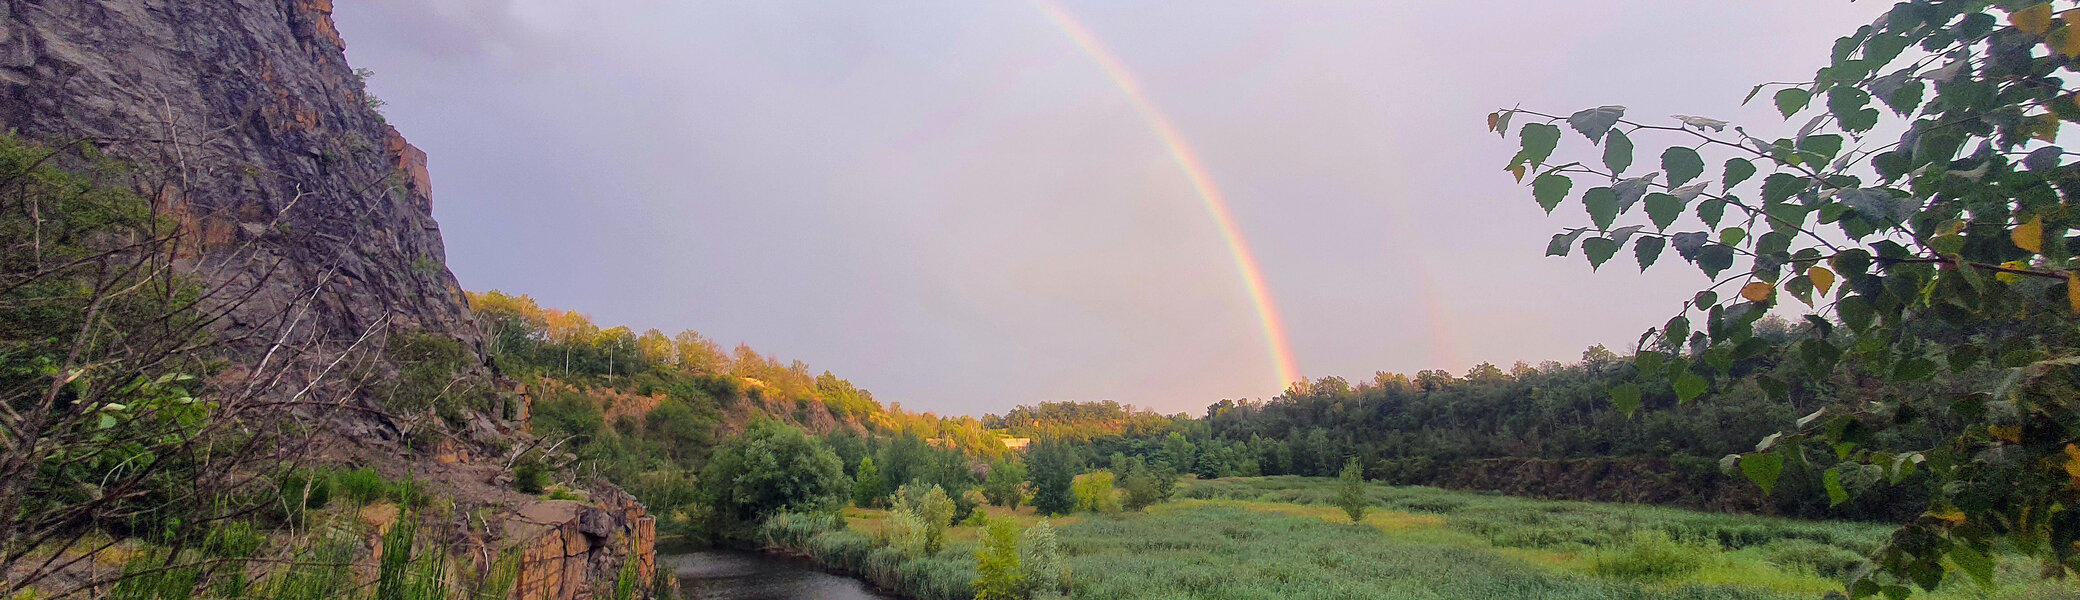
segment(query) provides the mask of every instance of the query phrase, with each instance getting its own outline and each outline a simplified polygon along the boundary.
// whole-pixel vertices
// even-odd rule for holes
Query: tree
[[[1042,518],[1039,522],[1028,528],[1021,536],[1017,547],[1027,589],[1033,598],[1048,598],[1065,596],[1070,591],[1071,573],[1059,549],[1053,528],[1046,518]]]
[[[873,508],[879,505],[885,497],[880,491],[884,489],[879,472],[874,463],[872,457],[862,457],[857,470],[857,475],[853,489],[853,504],[860,508]]]
[[[1850,596],[1904,596],[1912,586],[1933,590],[1953,567],[1984,583],[1994,575],[1988,552],[2001,543],[2042,558],[2044,575],[2064,576],[2076,562],[2080,460],[2080,260],[2080,213],[2070,206],[2080,169],[2055,142],[2063,122],[2080,121],[2080,105],[2062,79],[2074,73],[2080,31],[2053,15],[2074,2],[1909,0],[1836,43],[1828,64],[1809,82],[1757,86],[1784,116],[1807,124],[1773,141],[1715,118],[1680,116],[1665,124],[1628,120],[1624,106],[1598,106],[1564,116],[1513,109],[1490,114],[1490,128],[1507,136],[1511,121],[1530,120],[1516,132],[1521,148],[1507,166],[1547,212],[1574,197],[1587,209],[1592,223],[1553,236],[1547,254],[1581,252],[1596,269],[1628,245],[1643,271],[1670,249],[1712,281],[1663,326],[1650,330],[1608,398],[1624,414],[1639,409],[1643,392],[1668,387],[1681,403],[1751,383],[1781,403],[1789,387],[1773,376],[1737,377],[1758,356],[1781,355],[1817,377],[1842,371],[1915,392],[1864,397],[1867,402],[1813,412],[1722,465],[1770,492],[1788,468],[1825,469],[1823,489],[1833,504],[1888,486],[1913,485],[1927,492],[1926,510],[1910,520],[1873,557],[1876,567],[1847,581]],[[1816,310],[1789,340],[1756,335],[1752,324],[1789,297]],[[1876,444],[1939,417],[1960,419],[1929,444],[1897,449]],[[1564,123],[1600,150],[1583,162],[1555,159]],[[1670,139],[1654,173],[1633,172],[1636,143]],[[1955,386],[1905,387],[1946,373]],[[1933,402],[1947,409],[1931,414],[1910,407]],[[1896,142],[1874,137],[1879,132],[1902,132]],[[1707,177],[1707,157],[1723,166]]]
[[[993,463],[982,487],[982,493],[991,505],[1015,509],[1025,500],[1024,482],[1028,474],[1023,464],[1014,458],[1004,457]]]
[[[1071,489],[1076,473],[1073,450],[1064,443],[1052,440],[1040,440],[1031,445],[1027,461],[1034,494],[1032,502],[1037,511],[1043,514],[1068,514],[1076,509],[1076,501]]]
[[[1115,489],[1116,477],[1111,471],[1097,470],[1082,475],[1076,478],[1072,486],[1077,510],[1082,511],[1107,513],[1118,512],[1121,507]]]
[[[1370,503],[1360,461],[1354,457],[1348,460],[1340,473],[1336,504],[1345,511],[1354,524],[1361,522]]]
[[[1021,600],[1028,597],[1026,577],[1020,565],[1019,544],[1021,532],[1014,520],[1007,518],[991,520],[985,529],[981,546],[975,551],[977,577],[971,584],[977,600]]]
[[[739,524],[754,524],[768,515],[786,510],[807,511],[830,507],[847,496],[847,486],[837,456],[817,440],[795,427],[769,419],[762,419],[752,423],[745,433],[721,444],[699,478],[706,487],[709,503],[717,517]]]

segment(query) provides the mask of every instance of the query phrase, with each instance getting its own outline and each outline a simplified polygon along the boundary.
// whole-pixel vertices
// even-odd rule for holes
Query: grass
[[[1359,527],[1334,504],[1337,481],[1327,478],[1270,477],[1193,481],[1180,491],[1185,499],[1123,514],[1084,513],[1054,520],[1078,598],[1136,599],[1511,599],[1624,599],[1762,600],[1818,597],[1840,587],[1839,578],[1882,542],[1891,529],[1883,524],[1803,521],[1705,513],[1638,505],[1556,502],[1430,488],[1369,486],[1370,509]],[[949,533],[949,550],[909,563],[870,543],[884,511],[847,509],[842,520],[799,529],[782,545],[916,598],[956,598],[974,572],[975,526],[959,526]],[[2080,586],[2035,580],[2032,563],[2004,557],[1995,587],[1988,589],[1960,581],[1915,598],[1942,600],[2080,600]],[[990,506],[990,517],[1038,521],[1029,508],[1011,512]]]

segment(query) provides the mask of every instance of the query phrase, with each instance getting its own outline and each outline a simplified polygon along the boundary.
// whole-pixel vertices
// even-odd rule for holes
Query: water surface
[[[895,600],[873,592],[871,586],[861,581],[824,572],[808,562],[758,553],[730,550],[706,550],[687,554],[661,556],[661,565],[674,570],[689,598],[700,600]]]

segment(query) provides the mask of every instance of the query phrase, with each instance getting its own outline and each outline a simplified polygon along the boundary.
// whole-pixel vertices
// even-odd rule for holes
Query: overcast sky
[[[919,2],[587,0],[360,0],[336,5],[352,63],[378,72],[371,84],[389,120],[429,155],[449,263],[466,288],[531,294],[545,305],[588,313],[600,324],[699,332],[827,369],[910,409],[979,415],[1037,401],[1109,399],[1194,415],[1221,398],[1270,397],[1281,389],[1252,304],[1216,226],[1169,153],[1115,83],[1035,4],[1024,0]],[[1516,104],[1553,112],[1620,103],[1645,120],[1681,113],[1736,119],[1762,131],[1786,128],[1764,108],[1738,106],[1753,83],[1809,79],[1834,39],[1877,17],[1889,3],[1806,0],[1143,2],[1063,0],[1062,6],[1109,47],[1202,158],[1259,258],[1304,375],[1368,379],[1376,372],[1576,359],[1589,344],[1628,346],[1705,282],[1702,275],[1672,259],[1643,275],[1618,260],[1594,275],[1582,260],[1541,257],[1551,232],[1587,221],[1578,207],[1546,216],[1501,168],[1515,148],[1485,130],[1485,113]]]

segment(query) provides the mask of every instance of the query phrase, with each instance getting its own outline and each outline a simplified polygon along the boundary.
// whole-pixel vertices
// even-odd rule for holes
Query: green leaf
[[[1843,136],[1831,134],[1809,136],[1797,144],[1802,154],[1802,158],[1809,163],[1823,167],[1833,160],[1842,148],[1844,140]]]
[[[1659,231],[1665,231],[1682,213],[1685,207],[1681,199],[1672,195],[1658,192],[1648,194],[1644,199],[1644,208],[1650,219]]]
[[[1636,384],[1632,383],[1624,383],[1607,389],[1613,408],[1629,418],[1637,411],[1641,404],[1642,389]]]
[[[1937,370],[1937,363],[1929,358],[1916,356],[1902,360],[1894,367],[1894,378],[1903,381],[1917,381],[1932,378]]]
[[[1780,455],[1773,453],[1757,453],[1745,455],[1741,457],[1738,464],[1743,474],[1752,482],[1761,487],[1766,495],[1770,494],[1783,470],[1784,458]]]
[[[1685,403],[1698,397],[1705,393],[1709,386],[1708,381],[1696,374],[1687,372],[1674,381],[1672,386],[1678,397],[1679,403]]]
[[[1709,227],[1716,227],[1723,217],[1724,209],[1728,202],[1718,199],[1707,199],[1700,202],[1696,210],[1698,217]]]
[[[1609,187],[1597,187],[1586,190],[1583,200],[1586,209],[1599,230],[1608,230],[1618,213],[1619,205],[1619,200],[1615,191]]]
[[[1843,486],[1841,480],[1840,466],[1828,468],[1824,473],[1823,478],[1825,490],[1830,500],[1830,507],[1837,506],[1849,500],[1849,494]]]
[[[1583,241],[1582,248],[1594,270],[1612,257],[1621,246],[1618,242],[1607,238],[1599,237],[1593,237]]]
[[[1557,147],[1561,132],[1557,126],[1540,123],[1529,123],[1520,130],[1521,150],[1511,161],[1512,166],[1542,164]]]
[[[1636,241],[1634,251],[1639,265],[1642,272],[1655,263],[1665,246],[1665,239],[1660,237],[1646,236]]]
[[[1775,104],[1783,116],[1787,119],[1805,108],[1810,101],[1811,93],[1801,88],[1792,87],[1781,90],[1774,95]]]
[[[1878,109],[1868,107],[1872,99],[1869,93],[1855,86],[1839,85],[1828,90],[1827,106],[1830,112],[1834,114],[1843,129],[1853,132],[1867,131],[1875,126],[1880,116]]]
[[[1738,227],[1728,227],[1720,232],[1720,239],[1721,243],[1732,246],[1737,246],[1746,239],[1747,233],[1745,229]]]
[[[1723,181],[1725,190],[1729,191],[1733,188],[1756,174],[1757,169],[1750,160],[1734,158],[1725,162]]]
[[[1624,173],[1633,163],[1633,157],[1634,145],[1626,134],[1619,130],[1613,129],[1607,133],[1604,145],[1604,162],[1613,174]]]
[[[1600,142],[1602,137],[1623,117],[1626,109],[1622,106],[1603,106],[1598,108],[1586,109],[1573,114],[1567,120],[1570,126],[1594,143]]]
[[[1784,202],[1796,194],[1810,187],[1811,179],[1784,173],[1775,173],[1766,178],[1763,185],[1763,197],[1765,204]]]
[[[1732,266],[1735,256],[1734,248],[1723,244],[1708,244],[1699,250],[1695,263],[1710,277],[1714,277]]]
[[[1961,570],[1978,581],[1983,586],[1989,587],[1993,585],[1993,575],[1995,564],[1993,559],[1973,548],[1968,544],[1961,541],[1953,542],[1948,554],[1949,558]]]
[[[1668,178],[1668,184],[1671,188],[1680,186],[1701,175],[1704,168],[1703,160],[1696,151],[1687,147],[1678,146],[1667,148],[1661,157],[1662,167]]]
[[[1535,178],[1533,184],[1534,197],[1540,206],[1550,214],[1565,198],[1571,190],[1572,184],[1571,178],[1553,173],[1547,173]]]

